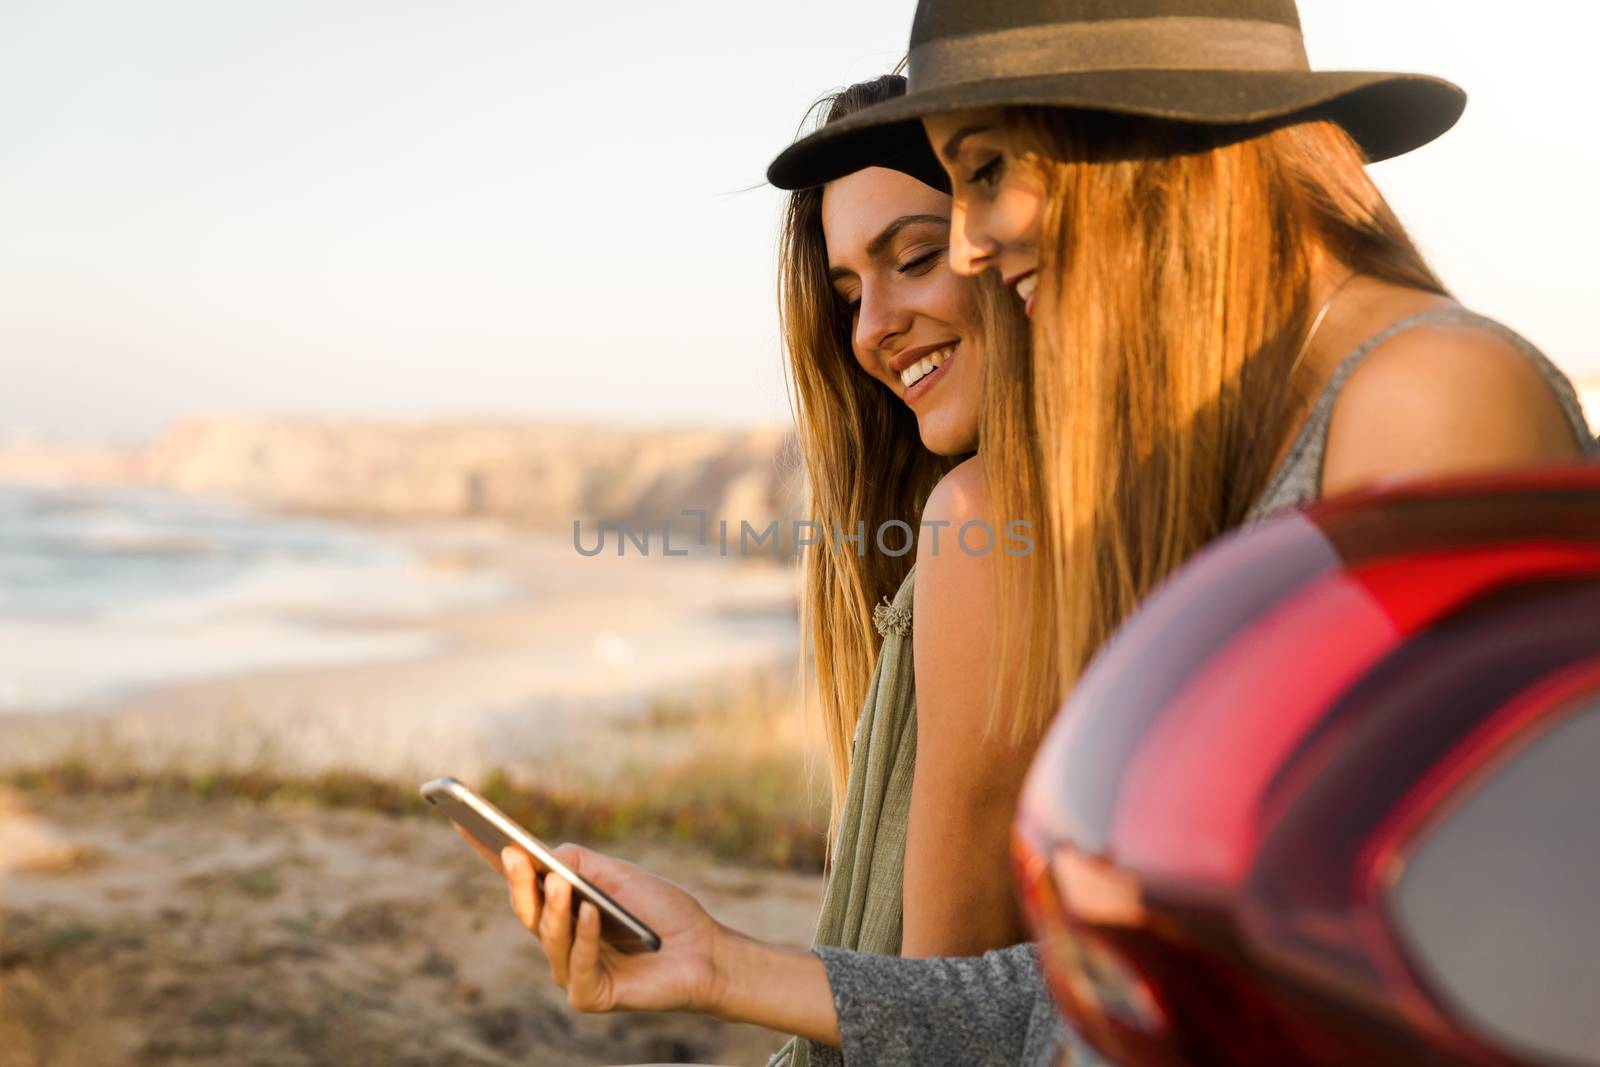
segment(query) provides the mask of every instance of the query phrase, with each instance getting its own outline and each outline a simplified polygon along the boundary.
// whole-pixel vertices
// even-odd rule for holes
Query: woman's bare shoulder
[[[951,610],[958,614],[988,604],[993,598],[993,575],[985,547],[989,538],[969,524],[982,523],[992,529],[984,472],[979,456],[974,456],[949,471],[936,485],[925,504],[918,537],[915,603],[919,628],[927,618],[949,620]]]
[[[946,473],[935,486],[924,508],[923,520],[962,521],[987,519],[987,491],[981,455],[973,455]]]
[[[1502,335],[1472,325],[1436,324],[1407,329],[1374,349],[1350,375],[1333,409],[1323,470],[1323,492],[1329,494],[1400,477],[1461,473],[1571,458],[1578,453],[1564,413],[1544,374],[1527,353]]]

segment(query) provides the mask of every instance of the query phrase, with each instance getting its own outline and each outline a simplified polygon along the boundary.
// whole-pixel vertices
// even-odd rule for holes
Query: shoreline
[[[434,604],[417,611],[369,613],[350,607],[300,619],[306,625],[385,633],[413,645],[409,654],[325,665],[291,664],[147,686],[121,698],[54,711],[0,713],[0,771],[75,760],[111,771],[241,770],[288,775],[349,771],[389,778],[480,775],[496,769],[543,767],[548,785],[561,786],[613,773],[619,763],[647,761],[650,753],[618,736],[660,703],[725,699],[725,691],[754,679],[793,676],[797,665],[797,568],[719,559],[578,558],[563,540],[486,523],[362,523],[356,528],[398,544],[434,572],[493,581],[504,589],[500,597]]]

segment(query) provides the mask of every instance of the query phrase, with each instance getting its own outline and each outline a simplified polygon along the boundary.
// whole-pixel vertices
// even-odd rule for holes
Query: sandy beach
[[[190,598],[147,611],[39,621],[12,615],[0,675],[42,678],[62,701],[0,718],[0,802],[0,1067],[147,1064],[614,1064],[644,1062],[763,1063],[776,1036],[686,1016],[585,1018],[568,1011],[535,946],[511,917],[500,882],[413,796],[422,779],[447,774],[503,791],[537,832],[579,839],[646,864],[698,893],[716,916],[759,936],[806,944],[819,902],[823,815],[814,736],[794,695],[796,569],[762,561],[576,554],[569,538],[486,521],[356,522],[403,560],[340,591],[258,582],[219,606]]]
[[[652,1062],[761,1063],[779,1041],[764,1031],[683,1015],[586,1017],[569,1011],[532,939],[515,922],[498,879],[438,819],[393,817],[358,811],[329,812],[302,804],[225,804],[165,796],[59,797],[0,791],[0,1067],[109,1067],[122,1064],[249,1065],[583,1065]],[[683,850],[645,847],[618,851],[693,890],[717,917],[756,935],[796,944],[807,942],[821,889],[817,877],[719,863]]]

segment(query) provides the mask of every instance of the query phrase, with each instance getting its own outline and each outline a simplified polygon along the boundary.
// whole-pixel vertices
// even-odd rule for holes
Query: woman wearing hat
[[[1013,802],[1032,753],[1032,739],[985,733],[989,634],[994,629],[992,557],[1021,543],[985,510],[978,456],[985,366],[995,353],[1026,344],[1027,320],[997,278],[961,278],[947,264],[950,205],[945,176],[918,125],[907,124],[876,134],[852,170],[790,195],[780,241],[780,308],[815,528],[869,531],[859,551],[844,543],[814,547],[806,554],[803,629],[827,743],[833,791],[829,870],[814,943],[882,955],[967,955],[1017,942],[1024,934],[1006,869]],[[825,126],[905,93],[905,78],[891,75],[850,87],[822,102]],[[952,846],[971,858],[974,874],[966,880],[950,880],[942,862]],[[808,1063],[812,1046],[796,1041],[786,1051],[792,1067]]]
[[[989,667],[986,638],[994,630],[991,558],[1024,544],[983,508],[984,482],[977,461],[986,362],[998,351],[1028,343],[1023,310],[996,278],[962,278],[948,266],[950,207],[947,180],[917,123],[875,135],[854,168],[818,185],[794,191],[786,204],[779,246],[781,317],[814,526],[820,531],[867,531],[857,545],[821,543],[804,556],[803,632],[829,751],[833,796],[829,870],[815,944],[876,955],[960,956],[1012,944],[1025,937],[1007,862],[1012,808],[1034,745],[985,730]],[[825,125],[905,93],[905,78],[891,75],[851,86],[821,102]],[[513,894],[519,915],[558,961],[571,923],[538,920],[543,902],[530,881]],[[783,1054],[793,1067],[807,1063],[816,1046],[797,1040]],[[953,847],[970,863],[966,878],[951,879],[944,860]],[[558,890],[553,912],[566,905]]]
[[[919,128],[907,126],[878,135],[861,167],[821,185],[793,191],[786,206],[780,244],[781,314],[815,527],[827,531],[868,530],[859,545],[823,543],[806,553],[803,630],[830,757],[833,804],[829,873],[816,942],[884,954],[957,955],[1013,943],[1022,936],[1020,912],[1011,905],[1005,873],[1011,805],[1033,747],[982,736],[986,634],[993,629],[989,557],[1013,541],[1000,523],[988,523],[991,534],[962,528],[983,519],[977,459],[985,365],[995,352],[1026,343],[1026,319],[997,278],[961,278],[947,264],[950,206],[944,175]],[[850,87],[825,101],[827,123],[904,93],[904,78],[892,75]],[[980,859],[985,876],[976,886],[952,885],[939,867],[933,843],[954,841]],[[1002,901],[975,923],[965,907],[972,892]]]
[[[1036,469],[1049,505],[1039,520],[1043,566],[1003,567],[1000,602],[1018,604],[996,647],[1021,650],[1024,668],[1007,678],[1022,729],[1051,715],[1109,632],[1176,566],[1219,533],[1283,508],[1395,477],[1516,466],[1579,456],[1592,442],[1570,382],[1523,338],[1452,301],[1382,198],[1363,165],[1420,147],[1451,127],[1465,104],[1456,86],[1427,76],[1309,70],[1293,0],[922,0],[912,29],[908,95],[856,114],[791,146],[768,172],[778,186],[812,183],[849,162],[880,130],[920,119],[953,184],[952,266],[970,273],[994,272],[1015,290],[1034,322],[1035,357],[991,372],[1026,387],[995,394],[1002,421],[1027,431],[985,439],[990,469]],[[995,507],[1010,510],[1004,486],[994,487]]]

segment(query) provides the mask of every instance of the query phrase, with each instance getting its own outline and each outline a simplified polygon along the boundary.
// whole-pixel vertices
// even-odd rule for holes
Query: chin
[[[919,422],[919,433],[925,448],[936,455],[945,456],[956,456],[974,452],[977,447],[977,437],[976,426],[972,420],[960,420],[960,424],[952,425],[952,420],[940,418],[937,412]]]

